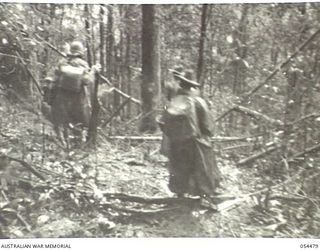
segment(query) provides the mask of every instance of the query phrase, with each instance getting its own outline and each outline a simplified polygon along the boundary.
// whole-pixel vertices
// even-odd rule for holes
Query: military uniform
[[[77,136],[81,133],[81,129],[89,126],[89,123],[91,115],[91,98],[94,81],[94,71],[91,70],[87,62],[81,58],[84,50],[78,42],[75,42],[75,46],[71,45],[71,51],[67,58],[67,59],[60,61],[55,71],[52,93],[52,101],[51,105],[52,109],[52,116],[53,124],[58,128],[60,124],[64,126],[64,133],[69,123],[70,123],[75,127],[79,127],[75,131]],[[68,90],[62,85],[65,84],[61,79],[61,68],[66,65],[70,65],[77,68],[83,69],[84,75],[81,84],[81,89],[78,91]]]
[[[170,165],[169,170],[170,172],[169,187],[171,191],[180,195],[188,193],[192,195],[209,196],[214,195],[215,189],[219,186],[220,178],[220,174],[210,140],[211,133],[210,130],[209,111],[205,101],[201,98],[193,88],[198,86],[198,84],[185,78],[182,75],[178,76],[180,83],[180,88],[177,92],[177,96],[173,97],[167,109],[173,109],[164,111],[159,122],[164,134],[165,142],[161,145],[168,148],[162,148],[162,152],[164,152],[169,159]],[[184,106],[190,106],[186,115],[186,125],[182,125],[174,129],[169,117],[167,118],[166,113],[180,112]]]

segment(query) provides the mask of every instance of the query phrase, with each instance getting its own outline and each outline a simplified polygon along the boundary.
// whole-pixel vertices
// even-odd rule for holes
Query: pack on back
[[[82,84],[83,78],[85,74],[85,68],[81,67],[77,67],[70,65],[64,65],[60,66],[60,85],[59,83],[60,88],[71,91],[76,92],[80,92],[82,89]]]
[[[180,142],[188,139],[197,137],[200,134],[198,125],[195,104],[192,97],[179,95],[173,98],[167,107],[163,114],[163,132],[169,137],[171,142]]]

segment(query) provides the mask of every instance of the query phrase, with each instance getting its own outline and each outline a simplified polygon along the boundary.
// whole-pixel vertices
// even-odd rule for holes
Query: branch
[[[39,171],[34,168],[24,161],[11,157],[7,156],[9,160],[14,161],[20,163],[20,164],[31,172],[36,176],[42,180],[45,181],[46,179]]]
[[[201,198],[193,198],[183,197],[179,198],[173,197],[156,197],[158,198],[142,197],[133,195],[129,195],[121,193],[108,193],[106,192],[102,194],[109,199],[118,199],[123,201],[140,203],[152,205],[153,204],[159,205],[163,204],[170,205],[175,205],[179,204],[181,205],[198,206],[201,200]],[[213,203],[219,203],[226,200],[235,199],[235,197],[231,196],[222,195],[218,195],[211,198],[211,199]]]
[[[220,151],[232,150],[244,147],[249,147],[254,145],[249,143],[245,144],[242,144],[228,147],[220,149]]]
[[[120,112],[131,99],[131,97],[128,98],[120,105],[119,106],[113,113],[108,120],[103,123],[102,126],[103,127],[104,127],[111,122],[114,117]]]
[[[108,136],[108,139],[115,140],[124,140],[143,141],[160,141],[162,140],[162,136]],[[254,135],[242,137],[221,137],[219,136],[210,138],[212,142],[224,142],[243,141],[249,141],[250,138],[258,137],[264,135],[262,134],[256,134],[258,135]]]
[[[267,155],[280,148],[280,146],[278,145],[276,145],[269,148],[270,149],[263,150],[263,151],[256,154],[250,156],[236,163],[236,165],[240,165],[239,166],[250,163],[251,162],[263,157]]]
[[[30,103],[24,100],[24,98],[23,98],[17,93],[13,90],[12,89],[8,89],[8,93],[9,93],[15,96],[15,97],[19,102],[23,104],[23,106],[20,106],[21,108],[30,112],[38,116],[39,116],[39,112],[32,107]]]
[[[295,175],[291,177],[286,180],[279,183],[271,187],[267,187],[257,191],[244,195],[243,196],[231,201],[227,201],[218,205],[218,211],[222,211],[229,210],[234,207],[239,205],[239,203],[243,202],[248,201],[250,197],[264,193],[268,191],[273,190],[279,187],[286,185],[294,180],[295,178],[300,177],[300,176],[305,169],[301,169],[303,170],[298,171]],[[316,174],[311,177],[313,177],[319,176],[319,173]]]
[[[320,117],[320,114],[318,113],[312,113],[307,115],[306,115],[297,120],[292,122],[288,124],[288,126],[292,125],[296,125],[295,124],[303,121],[310,118],[315,118]]]
[[[161,212],[171,211],[172,210],[179,209],[179,207],[174,207],[155,209],[150,209],[148,210],[144,209],[140,209],[128,208],[120,207],[110,203],[106,203],[98,205],[103,208],[110,208],[114,210],[123,212],[131,214],[142,214],[144,215],[149,214],[153,214]]]
[[[201,198],[196,199],[186,198],[178,198],[170,197],[160,198],[162,197],[156,198],[141,197],[139,196],[129,195],[121,193],[103,193],[103,195],[109,199],[117,199],[130,202],[134,202],[148,204],[158,204],[156,205],[164,204],[168,204],[168,205],[180,203],[190,203],[199,202]]]
[[[19,52],[16,51],[16,54],[20,60],[22,64],[25,68],[35,84],[40,94],[43,96],[43,94],[41,90],[39,82],[37,81],[27,66],[27,65],[20,55]]]
[[[35,36],[47,45],[53,50],[59,54],[61,56],[65,58],[68,56],[57,49],[57,48],[47,41],[41,37],[37,34],[34,34]]]
[[[246,101],[251,95],[255,93],[262,87],[280,71],[280,69],[284,68],[293,58],[297,56],[297,54],[305,48],[320,32],[320,27],[316,32],[311,35],[303,44],[299,46],[297,50],[283,62],[278,66],[277,66],[271,74],[261,83],[254,88],[248,93],[242,97],[241,97],[239,103],[238,101],[238,105],[239,105]],[[232,111],[235,107],[231,107],[230,109],[226,111],[216,119],[215,118],[215,122],[219,121]]]
[[[31,232],[31,227],[18,212],[12,209],[12,210],[9,211],[16,215],[17,219],[25,226],[28,232]],[[1,193],[6,201],[7,202],[8,202],[10,206],[10,202],[11,203],[13,202],[11,201],[7,198],[7,196],[3,190],[1,190]]]
[[[100,78],[106,83],[110,86],[114,85],[106,78],[106,77],[99,73]]]
[[[234,111],[238,111],[255,118],[259,120],[262,119],[274,125],[282,126],[283,124],[283,122],[279,120],[274,119],[269,117],[268,116],[254,110],[252,110],[243,106],[239,105],[233,108]]]
[[[16,56],[9,54],[4,53],[0,53],[0,56],[8,57],[10,58],[21,59],[17,56]],[[35,63],[41,65],[41,66],[45,66],[45,65],[39,62],[32,62],[32,61],[25,58],[21,58],[26,62]]]
[[[114,87],[110,90],[111,92],[114,91],[123,96],[123,97],[130,98],[131,98],[130,101],[132,101],[132,102],[137,104],[141,106],[141,101],[130,96],[123,92],[117,88]]]
[[[288,161],[288,162],[292,162],[303,156],[305,156],[307,154],[316,152],[320,150],[320,144],[318,145],[317,145],[307,148],[305,151],[301,152],[298,153],[291,157]]]

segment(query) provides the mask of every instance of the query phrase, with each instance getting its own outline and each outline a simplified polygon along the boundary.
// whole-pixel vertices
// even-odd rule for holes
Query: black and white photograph
[[[319,248],[315,241],[320,235],[320,2],[284,3],[196,3],[174,4],[60,3],[52,1],[40,3],[16,2],[0,2],[0,239],[97,238],[288,238],[310,239],[309,245],[301,244],[296,248]],[[68,244],[46,246],[46,248],[71,248]],[[1,248],[29,248],[25,246],[1,245]]]

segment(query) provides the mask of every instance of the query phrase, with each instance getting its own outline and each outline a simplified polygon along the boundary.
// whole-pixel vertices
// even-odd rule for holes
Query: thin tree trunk
[[[248,15],[249,5],[245,4],[242,7],[241,16],[238,28],[234,33],[234,37],[235,43],[235,57],[232,64],[233,66],[233,95],[240,95],[244,92],[246,88],[244,85],[245,84],[246,70],[244,63],[247,53],[247,49],[246,45],[247,41],[247,36],[246,32],[248,20]],[[231,125],[231,129],[236,130],[240,122],[241,126],[242,132],[245,132],[247,123],[247,117],[244,116],[240,117],[238,115],[234,115]]]
[[[92,66],[92,56],[90,43],[91,37],[89,17],[90,15],[89,11],[89,7],[88,4],[85,4],[84,13],[85,11],[85,27],[87,34],[86,40],[87,54],[87,60],[90,67]]]
[[[301,85],[302,85],[299,78],[301,78],[301,71],[296,68],[290,68],[287,73],[287,82],[288,80],[287,90],[286,103],[284,115],[284,130],[282,144],[282,152],[285,158],[287,157],[293,142],[294,142],[294,138],[292,138],[292,126],[288,125],[293,122],[299,118],[301,114],[301,107],[302,95],[303,91]],[[299,142],[300,146],[304,143]],[[303,148],[298,148],[301,150]]]
[[[97,96],[99,84],[100,79],[99,74],[95,74],[94,90],[92,94],[93,94],[93,99],[91,116],[89,125],[88,134],[88,141],[91,145],[95,145],[96,141],[97,133],[98,121],[98,117],[100,109],[100,107]]]
[[[114,45],[113,26],[113,11],[112,6],[108,6],[108,16],[107,31],[106,50],[106,64],[107,72],[107,76],[112,82],[113,68],[113,49]]]
[[[100,62],[102,70],[102,74],[106,71],[105,66],[105,52],[104,54],[105,46],[105,35],[103,18],[105,13],[104,10],[104,9],[101,5],[100,7],[100,22],[99,26],[100,30]]]
[[[126,54],[126,63],[127,81],[128,81],[127,88],[127,92],[131,97],[131,73],[130,62],[131,44],[131,38],[129,32],[127,34]],[[127,118],[130,118],[131,116],[131,103],[128,103],[127,108]]]
[[[204,54],[205,44],[207,25],[207,21],[208,17],[209,9],[210,8],[208,4],[203,4],[202,6],[201,25],[200,35],[199,48],[198,58],[197,69],[197,81],[202,84],[203,84],[203,74],[204,58]]]
[[[96,61],[96,47],[95,43],[96,39],[96,35],[94,31],[93,25],[93,21],[91,19],[91,25],[90,30],[91,30],[90,34],[91,32],[90,42],[90,46],[92,58],[92,65],[96,63],[97,59]]]

